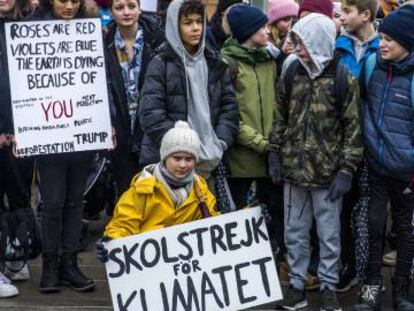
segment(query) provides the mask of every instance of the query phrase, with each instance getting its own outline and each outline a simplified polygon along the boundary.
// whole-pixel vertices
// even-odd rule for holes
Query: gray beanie
[[[191,129],[188,123],[184,121],[176,121],[174,128],[170,129],[164,136],[161,142],[160,155],[162,162],[170,155],[177,152],[186,152],[191,154],[195,156],[197,162],[199,158],[200,145],[200,141],[198,135],[195,131]]]

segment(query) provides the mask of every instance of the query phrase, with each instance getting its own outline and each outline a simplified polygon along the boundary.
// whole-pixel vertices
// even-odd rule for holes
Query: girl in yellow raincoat
[[[195,173],[195,166],[199,156],[200,142],[196,132],[192,130],[186,122],[178,120],[173,128],[166,133],[162,140],[160,150],[161,162],[145,167],[142,172],[133,178],[130,188],[123,194],[118,203],[113,217],[107,226],[102,240],[97,243],[98,259],[103,262],[107,261],[107,251],[102,242],[107,240],[125,237],[132,235],[192,221],[219,214],[216,210],[216,199],[210,191],[204,179]]]

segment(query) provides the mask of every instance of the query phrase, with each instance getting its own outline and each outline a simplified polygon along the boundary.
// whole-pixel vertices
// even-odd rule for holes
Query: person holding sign
[[[234,97],[234,93],[225,64],[217,53],[205,44],[205,7],[199,0],[175,0],[170,3],[167,11],[166,32],[167,43],[161,46],[160,53],[149,63],[140,97],[139,110],[138,114],[143,133],[140,155],[140,164],[145,165],[159,159],[159,148],[161,140],[165,133],[174,126],[176,120],[186,120],[199,136],[201,141],[200,160],[197,165],[197,171],[208,179],[221,161],[224,153],[233,144],[238,132],[238,109]]]
[[[138,152],[140,148],[140,139],[142,135],[137,114],[138,108],[138,102],[147,66],[155,54],[155,50],[158,45],[160,30],[159,26],[153,19],[141,14],[140,4],[139,0],[110,0],[108,4],[115,22],[109,26],[106,40],[109,62],[108,61],[109,77],[113,83],[114,102],[117,112],[117,116],[115,124],[118,141],[117,147],[113,153],[113,159],[114,171],[119,193],[122,193],[128,189],[131,179],[138,171]]]
[[[216,199],[209,190],[204,179],[195,173],[195,166],[200,156],[200,141],[196,132],[189,127],[188,123],[179,120],[173,128],[168,131],[162,139],[160,151],[161,162],[147,166],[137,175],[133,178],[129,190],[124,193],[117,204],[114,215],[106,228],[103,239],[97,242],[97,249],[98,259],[102,262],[106,262],[108,258],[108,253],[104,246],[103,241],[125,237],[158,229],[217,215],[219,214],[216,210]]]

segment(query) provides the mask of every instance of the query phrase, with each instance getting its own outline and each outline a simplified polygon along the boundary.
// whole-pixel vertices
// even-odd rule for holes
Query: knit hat
[[[268,4],[268,13],[267,15],[269,19],[270,24],[272,24],[277,21],[286,17],[292,16],[297,17],[299,9],[299,6],[295,1],[291,0],[270,0]]]
[[[299,9],[298,17],[299,16],[300,16],[303,11],[307,11],[313,13],[319,13],[327,16],[330,18],[334,17],[333,16],[333,1],[331,0],[304,0]]]
[[[195,131],[191,129],[188,123],[184,121],[176,121],[174,128],[170,129],[164,136],[161,141],[160,154],[161,160],[163,161],[170,155],[177,152],[186,152],[191,154],[195,156],[197,161],[199,157],[200,145],[200,141],[198,135]]]
[[[218,4],[217,5],[217,12],[221,13],[223,12],[229,7],[235,4],[239,3],[243,3],[243,0],[219,0]]]
[[[238,5],[231,8],[227,15],[227,19],[232,33],[239,43],[243,43],[254,34],[262,27],[267,24],[268,20],[267,16],[259,9],[255,7],[246,5]]]
[[[414,51],[414,5],[409,4],[403,6],[399,9],[387,15],[383,20],[379,27],[378,32],[383,33],[389,36],[403,46],[408,52]]]

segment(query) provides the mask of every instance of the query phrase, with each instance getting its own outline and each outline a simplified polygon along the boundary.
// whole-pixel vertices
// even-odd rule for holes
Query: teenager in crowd
[[[267,15],[269,19],[270,41],[274,44],[280,48],[282,48],[284,42],[292,26],[293,21],[297,18],[299,9],[299,5],[292,0],[270,0],[268,4],[268,11]]]
[[[103,242],[111,239],[115,239],[189,222],[208,217],[217,215],[216,208],[216,200],[208,188],[205,180],[194,172],[200,153],[200,141],[196,132],[190,129],[188,123],[181,121],[177,121],[174,127],[165,134],[162,140],[160,148],[160,162],[145,167],[142,172],[135,176],[132,181],[129,190],[124,193],[117,204],[114,215],[106,228],[103,239],[97,243],[98,259],[102,262],[108,261],[108,252],[105,248]]]
[[[222,159],[224,153],[233,143],[237,134],[238,126],[238,112],[234,97],[234,93],[226,67],[217,53],[205,46],[205,6],[198,0],[173,0],[168,7],[166,27],[166,37],[167,41],[160,49],[160,53],[150,62],[145,76],[138,109],[139,119],[143,132],[143,137],[140,154],[140,165],[145,165],[159,161],[159,150],[162,137],[174,124],[178,120],[187,120],[191,128],[195,130],[199,136],[201,143],[200,157],[196,170],[205,177],[209,177]]]
[[[109,78],[112,82],[114,103],[116,108],[116,117],[115,127],[117,135],[117,146],[112,154],[114,173],[120,194],[128,189],[131,179],[139,171],[138,160],[142,134],[139,122],[138,113],[138,103],[144,81],[144,75],[149,63],[155,54],[157,46],[163,37],[158,24],[151,18],[141,14],[140,4],[139,0],[110,0],[108,4],[115,21],[109,26],[106,36],[106,42],[108,53]]]
[[[11,210],[30,207],[30,192],[31,180],[33,168],[30,160],[17,159],[13,157],[10,145],[13,143],[13,127],[8,69],[6,41],[5,34],[5,23],[21,19],[27,12],[24,10],[29,6],[29,2],[24,0],[8,0],[0,2],[0,105],[0,204],[0,208],[5,209],[4,198],[5,194],[7,197],[9,208]],[[0,271],[0,298],[4,298],[18,295],[18,290]],[[30,275],[26,264],[22,270],[16,273],[7,270],[7,263],[6,265],[6,274],[13,280],[21,280],[28,279]]]
[[[285,239],[288,255],[290,285],[281,307],[291,310],[307,307],[305,287],[310,256],[309,241],[310,231],[314,218],[319,239],[320,262],[318,268],[318,277],[320,281],[321,310],[341,310],[335,293],[339,278],[340,240],[340,217],[343,195],[350,190],[353,178],[362,156],[362,147],[360,137],[359,90],[357,81],[339,65],[339,59],[334,57],[336,30],[332,19],[320,14],[312,13],[296,22],[291,32],[291,38],[296,48],[297,59],[287,69],[286,75],[280,85],[280,98],[277,103],[277,116],[274,130],[270,136],[269,173],[276,182],[284,180],[285,230]],[[334,100],[340,96],[336,83],[337,70],[347,73],[342,80],[347,90],[346,95],[339,103]]]
[[[364,142],[368,160],[369,172],[370,199],[368,207],[369,249],[369,257],[365,277],[356,310],[381,310],[381,300],[383,281],[381,271],[383,248],[384,228],[387,217],[387,206],[390,201],[394,228],[397,235],[397,259],[393,282],[392,294],[394,310],[401,311],[414,310],[414,305],[411,301],[409,291],[412,275],[412,269],[414,253],[413,217],[414,205],[414,194],[409,186],[414,175],[413,138],[414,118],[413,100],[414,53],[414,5],[407,5],[389,14],[380,25],[378,31],[380,35],[380,49],[376,55],[371,55],[365,64],[365,70],[362,74],[361,79],[362,92],[364,101],[363,110]]]

